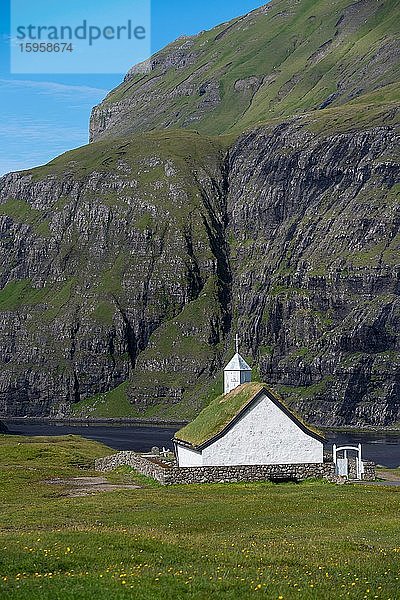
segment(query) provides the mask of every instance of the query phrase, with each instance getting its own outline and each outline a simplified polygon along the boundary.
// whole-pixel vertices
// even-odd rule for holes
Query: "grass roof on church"
[[[260,383],[246,383],[236,388],[226,395],[221,395],[214,400],[207,406],[203,410],[194,420],[176,433],[175,438],[183,441],[197,447],[201,445],[222,431],[232,420],[254,397],[265,386]]]
[[[265,384],[257,382],[243,384],[233,390],[229,394],[219,396],[208,405],[203,410],[194,420],[176,433],[174,437],[176,439],[189,444],[195,447],[201,446],[222,432],[231,422],[257,395],[262,389],[267,389],[270,395],[279,403],[287,409],[293,416],[299,422],[311,432],[323,437],[323,433],[307,423],[297,414],[288,407],[280,396]]]

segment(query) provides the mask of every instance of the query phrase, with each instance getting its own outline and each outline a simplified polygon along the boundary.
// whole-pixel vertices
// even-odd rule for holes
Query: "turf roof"
[[[272,397],[276,403],[282,407],[302,428],[307,430],[311,435],[324,436],[321,432],[306,423],[290,409],[286,406],[284,402],[276,393],[263,383],[254,382],[242,384],[226,395],[222,395],[214,400],[190,423],[176,433],[174,439],[189,444],[194,447],[198,447],[202,446],[219,434],[221,434],[224,430],[246,406],[250,404],[262,390],[266,390],[270,398]]]

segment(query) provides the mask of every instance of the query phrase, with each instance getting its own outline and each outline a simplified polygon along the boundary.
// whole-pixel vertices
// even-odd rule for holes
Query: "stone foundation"
[[[101,471],[113,470],[122,465],[127,465],[132,467],[142,474],[154,479],[163,485],[211,483],[228,483],[263,481],[300,481],[311,478],[319,478],[334,482],[338,479],[335,474],[335,465],[331,462],[282,465],[257,465],[213,467],[201,467],[181,468],[165,464],[157,458],[146,458],[134,452],[127,451],[96,460],[95,465],[96,470]],[[365,471],[364,480],[375,480],[375,463],[364,462]]]

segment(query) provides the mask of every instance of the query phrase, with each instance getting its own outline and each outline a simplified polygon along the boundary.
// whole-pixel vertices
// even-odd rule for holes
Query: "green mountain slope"
[[[297,2],[293,0],[274,0],[270,3],[240,18],[190,38],[181,38],[157,54],[145,64],[134,67],[123,83],[111,93],[93,112],[91,122],[91,140],[152,129],[185,127],[211,134],[239,132],[260,122],[330,106],[337,106],[399,80],[399,47],[398,38],[400,7],[398,0],[361,0],[357,3],[346,0],[313,0]]]

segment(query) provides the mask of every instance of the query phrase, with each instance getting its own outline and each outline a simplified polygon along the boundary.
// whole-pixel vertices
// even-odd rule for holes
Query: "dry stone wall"
[[[140,473],[146,476],[151,477],[163,485],[211,483],[232,483],[258,481],[300,481],[311,478],[319,478],[331,481],[336,481],[335,468],[333,462],[279,465],[258,465],[182,468],[164,465],[155,458],[156,462],[130,451],[126,451],[97,460],[94,467],[99,471],[107,471],[115,469],[119,466],[126,465],[133,467]],[[375,480],[375,463],[364,462],[365,471],[364,480]]]
[[[368,461],[363,461],[364,463],[364,470],[363,479],[367,481],[374,481],[376,478],[376,466],[374,462]]]
[[[95,469],[102,472],[111,471],[121,466],[125,465],[133,467],[141,474],[154,479],[165,485],[165,471],[168,469],[132,451],[124,451],[95,461]]]

